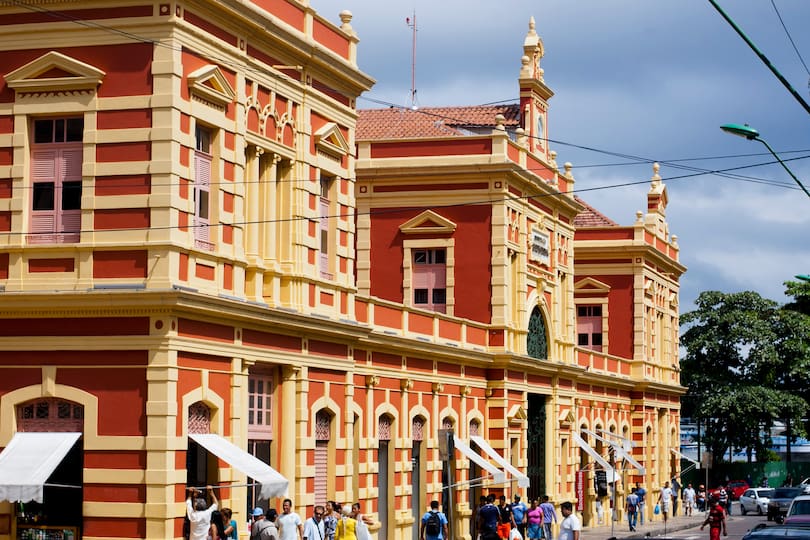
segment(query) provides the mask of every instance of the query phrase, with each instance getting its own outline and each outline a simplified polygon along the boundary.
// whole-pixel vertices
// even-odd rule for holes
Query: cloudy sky
[[[704,290],[736,291],[754,290],[769,298],[785,302],[783,282],[798,274],[810,274],[810,201],[760,143],[722,133],[720,124],[745,122],[756,128],[810,190],[810,116],[707,0],[417,0],[386,2],[378,0],[311,0],[311,5],[323,16],[339,24],[338,12],[347,8],[355,15],[352,24],[360,39],[358,62],[362,70],[376,79],[376,86],[358,102],[359,109],[381,107],[378,102],[410,105],[412,31],[405,19],[417,15],[416,89],[419,106],[470,105],[517,100],[520,57],[529,19],[533,15],[545,48],[545,83],[553,90],[548,119],[549,136],[560,163],[573,162],[577,188],[586,200],[622,225],[632,224],[636,211],[644,209],[648,184],[621,188],[617,185],[651,178],[651,161],[658,161],[669,193],[668,219],[671,233],[679,236],[681,260],[689,269],[681,284],[681,312],[693,309],[693,300]],[[810,65],[810,35],[804,30],[810,18],[810,0],[717,0],[727,12],[808,103],[810,75],[801,60]],[[700,172],[738,168],[732,176]]]

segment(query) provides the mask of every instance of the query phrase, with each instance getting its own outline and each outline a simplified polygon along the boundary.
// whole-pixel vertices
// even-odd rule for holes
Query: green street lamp
[[[719,127],[725,132],[751,140],[755,140],[761,142],[770,152],[805,193],[810,198],[810,193],[802,183],[793,173],[765,140],[761,138],[757,130],[745,124],[726,124]]]

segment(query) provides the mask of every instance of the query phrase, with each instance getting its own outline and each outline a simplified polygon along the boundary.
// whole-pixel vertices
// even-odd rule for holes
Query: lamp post
[[[725,132],[751,140],[755,140],[762,143],[776,159],[804,192],[810,198],[810,193],[802,183],[793,173],[765,140],[761,138],[757,130],[745,124],[726,124],[719,127]]]

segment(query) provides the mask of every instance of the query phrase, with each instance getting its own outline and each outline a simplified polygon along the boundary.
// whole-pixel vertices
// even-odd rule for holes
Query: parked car
[[[774,488],[774,492],[770,498],[767,509],[767,520],[781,522],[786,514],[793,499],[803,493],[803,487],[781,487],[779,488]]]
[[[773,525],[759,524],[743,535],[742,540],[775,540],[778,538],[789,538],[792,540],[810,540],[810,527],[803,525]]]
[[[731,480],[727,486],[727,490],[730,491],[730,496],[732,500],[739,500],[740,496],[750,487],[747,481],[743,480]]]
[[[773,488],[748,488],[739,498],[741,513],[744,515],[749,512],[753,512],[763,516],[767,511],[767,507],[774,490]]]
[[[806,524],[810,525],[810,495],[799,495],[792,501],[785,517],[784,524]]]

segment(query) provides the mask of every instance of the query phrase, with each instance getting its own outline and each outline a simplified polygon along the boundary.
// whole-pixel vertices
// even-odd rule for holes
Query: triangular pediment
[[[457,224],[430,210],[426,210],[408,221],[400,225],[400,231],[404,234],[451,234],[456,230]]]
[[[510,424],[520,423],[527,420],[528,416],[526,411],[523,407],[519,405],[515,405],[507,414],[507,418]]]
[[[86,90],[94,90],[100,85],[105,75],[105,72],[89,64],[80,61],[55,51],[51,51],[5,75],[5,79],[8,86],[20,92],[44,92]]]
[[[236,93],[224,75],[218,67],[214,65],[207,65],[192,72],[188,77],[189,88],[190,92],[203,100],[223,108],[232,103],[235,97]]]
[[[558,417],[558,421],[560,425],[570,425],[575,422],[575,418],[571,410],[564,410]]]
[[[326,124],[314,133],[316,147],[335,157],[339,158],[349,154],[349,146],[345,138],[336,124],[332,122]]]
[[[588,293],[598,293],[607,294],[610,290],[610,286],[596,279],[588,277],[577,282],[574,287],[575,293],[583,292]]]

